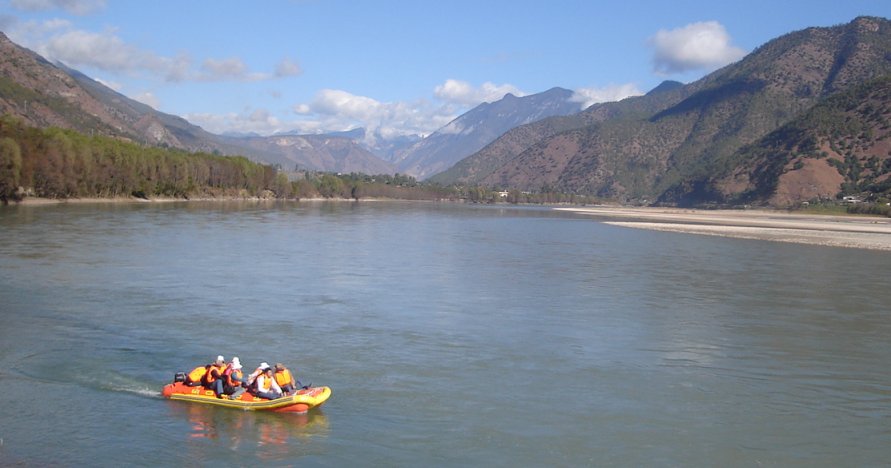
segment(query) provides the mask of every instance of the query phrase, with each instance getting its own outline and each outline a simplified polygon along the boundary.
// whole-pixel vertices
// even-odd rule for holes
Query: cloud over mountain
[[[503,98],[505,94],[511,93],[519,97],[526,94],[514,86],[509,84],[505,84],[497,85],[487,81],[477,88],[467,82],[453,79],[449,79],[441,85],[436,86],[434,90],[434,95],[439,99],[444,101],[466,106],[474,106],[484,102],[493,102]]]
[[[108,72],[126,74],[175,83],[190,81],[200,82],[239,81],[243,82],[260,81],[299,75],[302,71],[298,64],[289,58],[283,58],[272,72],[252,72],[240,57],[216,58],[208,57],[198,63],[190,55],[183,53],[173,56],[165,56],[140,48],[121,39],[113,29],[93,32],[74,28],[70,22],[65,20],[54,20],[42,22],[18,22],[13,19],[6,22],[11,37],[31,48],[50,60],[59,61],[74,68],[92,68]]]
[[[723,25],[715,21],[693,23],[677,29],[668,30],[660,30],[651,38],[649,42],[654,51],[653,60],[654,70],[660,74],[667,75],[702,69],[715,69],[741,59],[747,52],[731,44],[730,37]]]
[[[603,87],[581,88],[575,90],[573,96],[569,99],[573,102],[579,102],[582,109],[586,108],[594,104],[605,102],[619,101],[628,97],[644,94],[634,84],[630,83],[620,85],[612,85]]]

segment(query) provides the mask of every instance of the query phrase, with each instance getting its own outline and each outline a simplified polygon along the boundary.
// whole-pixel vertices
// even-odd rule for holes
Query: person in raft
[[[285,394],[290,394],[298,389],[297,388],[294,378],[289,370],[281,363],[276,363],[274,369],[274,377],[276,382]]]
[[[217,363],[223,361],[223,356],[217,356],[217,361],[214,363],[198,366],[188,373],[184,383],[188,386],[193,387],[206,385],[206,377],[209,369]]]
[[[219,355],[214,363],[209,365],[206,373],[204,377],[204,387],[213,390],[217,398],[223,398],[223,376],[226,366],[225,360],[223,356]]]
[[[245,386],[248,388],[253,389],[256,378],[263,373],[266,369],[270,368],[269,364],[265,362],[261,362],[258,368],[247,377]]]
[[[236,399],[246,390],[243,386],[245,381],[242,370],[242,366],[238,357],[233,357],[232,361],[227,366],[223,374],[222,383],[223,381],[223,394],[228,395],[230,399]]]
[[[267,367],[256,379],[256,389],[254,394],[259,397],[272,400],[282,397],[282,390],[276,382],[273,374],[273,370],[271,367]]]

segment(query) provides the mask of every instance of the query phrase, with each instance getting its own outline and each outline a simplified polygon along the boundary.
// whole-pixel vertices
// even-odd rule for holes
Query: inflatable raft
[[[330,387],[312,387],[298,390],[296,394],[286,396],[273,400],[269,400],[257,397],[247,392],[243,393],[233,400],[228,398],[217,398],[213,391],[200,386],[196,387],[190,387],[181,382],[175,382],[165,386],[162,391],[163,396],[172,400],[179,400],[209,404],[245,410],[300,413],[304,413],[311,409],[322,405],[331,395]]]

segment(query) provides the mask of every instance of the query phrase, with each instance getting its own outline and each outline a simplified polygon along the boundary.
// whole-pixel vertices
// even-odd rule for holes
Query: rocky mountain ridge
[[[521,97],[507,93],[502,99],[489,103],[483,103],[458,117],[442,128],[412,146],[395,161],[400,171],[420,179],[424,179],[452,167],[455,163],[476,152],[512,128],[553,116],[573,114],[581,111],[581,104],[572,100],[573,92],[562,88],[553,88],[544,92]]]
[[[305,169],[336,172],[395,173],[395,167],[383,161],[349,138],[318,138],[311,136],[294,141],[312,142],[305,144],[284,144],[281,137],[249,137],[223,136],[210,133],[180,117],[157,111],[149,106],[126,97],[78,71],[59,64],[53,64],[37,54],[16,44],[0,32],[0,114],[8,114],[20,119],[28,125],[39,127],[52,126],[76,130],[82,133],[104,135],[149,145],[226,155],[243,155],[259,162],[281,165],[285,169],[290,169],[297,165]]]
[[[738,170],[744,162],[741,151],[805,113],[826,98],[891,73],[891,23],[884,18],[860,17],[845,25],[796,31],[768,42],[738,62],[722,68],[697,81],[681,87],[674,86],[643,96],[593,107],[578,115],[546,120],[516,128],[434,180],[444,183],[472,183],[525,190],[553,189],[558,191],[594,194],[630,202],[673,204],[730,203],[744,199],[760,203],[780,201],[749,186],[756,179],[739,175]],[[736,184],[720,183],[733,173]],[[759,193],[757,200],[741,195]]]

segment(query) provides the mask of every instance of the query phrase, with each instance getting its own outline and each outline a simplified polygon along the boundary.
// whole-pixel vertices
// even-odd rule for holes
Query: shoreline
[[[286,199],[251,197],[198,197],[188,198],[158,197],[149,199],[133,197],[115,197],[105,198],[97,197],[58,199],[34,197],[28,197],[18,202],[10,201],[7,206],[32,206],[74,204],[126,204],[131,203],[135,204],[150,203],[225,202],[318,202],[322,201],[351,202],[357,201],[355,199],[335,198],[314,198]],[[366,198],[358,201],[376,201],[382,199]]]
[[[622,227],[691,234],[836,247],[891,251],[891,218],[871,216],[816,215],[763,210],[708,210],[661,208],[591,207],[567,208],[559,207],[554,210],[572,212],[600,219],[606,224]]]
[[[589,216],[610,225],[627,228],[712,236],[835,247],[891,251],[891,218],[872,216],[817,215],[766,210],[706,210],[671,208],[630,207],[614,206],[577,207],[557,206],[550,209]],[[357,202],[353,199],[306,198],[281,200],[272,198],[234,197],[156,198],[146,199],[133,197],[53,199],[29,197],[19,202],[11,202],[8,206],[34,206],[68,204],[85,204],[205,202],[247,202],[251,203],[290,202]],[[363,202],[383,201],[387,199],[368,198],[357,200]]]

